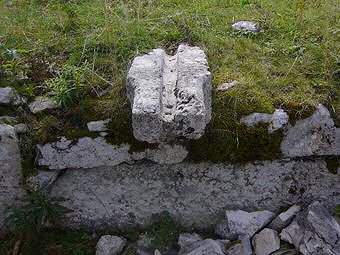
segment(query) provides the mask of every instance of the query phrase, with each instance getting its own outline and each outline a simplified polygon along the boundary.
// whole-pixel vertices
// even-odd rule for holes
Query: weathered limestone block
[[[240,208],[245,211],[268,210],[278,213],[282,207],[298,203],[302,206],[320,198],[326,201],[333,201],[339,198],[340,183],[339,176],[329,173],[324,160],[316,159],[315,160],[265,161],[242,165],[201,163],[197,164],[188,162],[170,165],[161,165],[143,161],[132,164],[122,164],[112,167],[102,167],[97,169],[77,170],[67,171],[56,180],[52,187],[52,196],[66,198],[64,205],[74,211],[65,217],[65,224],[75,227],[86,226],[92,228],[100,228],[100,226],[114,226],[122,228],[134,226],[144,226],[150,223],[152,214],[167,211],[185,226],[195,226],[199,228],[206,228],[214,225],[219,222],[222,214],[227,209]]]
[[[297,121],[295,125],[289,128],[281,144],[281,151],[285,157],[298,157],[328,155],[340,155],[340,129],[336,128],[333,120],[327,108],[320,104],[312,116],[302,120]]]
[[[267,228],[265,228],[259,233],[254,236],[253,241],[253,246],[255,251],[255,255],[268,255],[273,253],[271,252],[277,251],[280,247],[280,239],[277,231]]]
[[[256,24],[249,21],[240,21],[238,22],[233,24],[232,27],[237,30],[241,31],[254,32],[259,32],[260,30],[259,26]]]
[[[12,207],[18,204],[19,200],[24,194],[24,192],[20,184],[21,178],[20,154],[19,150],[18,141],[13,127],[5,124],[1,124],[0,127],[0,229],[5,218],[7,210]]]
[[[123,250],[126,245],[127,241],[124,239],[117,236],[107,235],[103,235],[105,236],[101,236],[96,246],[96,255],[119,255]]]
[[[179,138],[196,139],[200,137],[204,134],[205,127],[211,118],[211,74],[208,66],[207,59],[203,51],[197,47],[192,47],[184,45],[180,45],[175,56],[168,56],[163,49],[156,49],[146,55],[140,56],[135,58],[128,73],[127,82],[127,92],[131,103],[132,111],[132,121],[134,136],[139,140],[151,143],[156,143],[170,141]]]

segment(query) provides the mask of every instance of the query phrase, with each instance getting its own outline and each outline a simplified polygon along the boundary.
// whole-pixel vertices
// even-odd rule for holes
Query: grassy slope
[[[63,110],[59,116],[81,116],[86,120],[113,116],[112,130],[116,135],[111,140],[116,143],[124,141],[134,142],[130,129],[129,108],[122,90],[125,85],[126,72],[133,57],[159,47],[165,48],[170,54],[175,51],[179,43],[186,43],[203,47],[207,53],[215,87],[224,82],[229,82],[235,79],[239,81],[238,85],[227,92],[218,92],[214,94],[213,105],[214,109],[213,120],[205,137],[190,144],[193,159],[220,161],[241,159],[245,155],[249,155],[249,159],[265,159],[277,156],[280,134],[268,137],[263,128],[259,128],[263,136],[245,128],[237,122],[241,115],[256,111],[271,112],[278,107],[286,108],[290,112],[293,119],[305,116],[319,102],[325,103],[339,115],[340,108],[338,74],[338,19],[339,7],[336,0],[321,0],[315,1],[295,0],[287,1],[275,0],[251,1],[229,0],[199,0],[193,1],[171,0],[148,1],[54,0],[47,1],[37,0],[33,1],[14,1],[13,8],[7,8],[3,3],[0,7],[0,29],[3,43],[8,48],[30,49],[32,56],[56,63],[55,66],[66,64],[79,66],[87,63],[91,70],[91,78],[88,85],[94,87],[97,82],[104,86],[109,84],[114,87],[108,97],[96,101],[86,100],[85,114],[78,106]],[[240,20],[251,20],[263,27],[264,31],[256,35],[250,34],[246,35],[233,31],[230,24]],[[33,71],[40,79],[33,81],[33,87],[41,84],[46,78],[43,71],[35,67]],[[63,129],[71,129],[74,123],[72,121]],[[207,153],[206,146],[209,146],[211,153]],[[56,128],[50,128],[54,133]]]

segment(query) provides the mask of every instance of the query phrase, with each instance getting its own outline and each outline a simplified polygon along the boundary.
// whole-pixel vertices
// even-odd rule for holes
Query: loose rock
[[[192,243],[192,244],[187,247],[186,247],[184,252],[180,252],[179,255],[224,255],[224,249],[220,243],[214,240],[210,239],[205,239],[205,240]]]
[[[233,24],[232,27],[237,30],[241,31],[258,32],[260,31],[260,29],[257,24],[253,23],[249,21],[240,21],[238,22]]]
[[[112,120],[110,119],[105,119],[107,120],[92,121],[87,123],[88,130],[92,132],[102,132],[107,130],[107,129],[106,125]]]
[[[117,255],[121,253],[126,244],[126,240],[116,236],[107,235],[103,235],[99,240],[96,246],[96,255]]]
[[[268,255],[275,251],[277,251],[280,247],[280,239],[277,231],[267,228],[266,228],[254,236],[253,241],[253,246],[255,251],[255,255]]]
[[[208,66],[207,59],[203,51],[197,47],[191,47],[184,45],[180,45],[175,56],[168,56],[163,49],[156,49],[147,55],[136,57],[133,62],[129,71],[127,79],[127,90],[132,108],[132,120],[133,132],[136,139],[153,143],[160,143],[174,140],[178,138],[197,139],[204,134],[205,127],[211,118],[211,74]]]
[[[224,221],[217,225],[215,231],[217,235],[223,238],[232,239],[237,239],[241,235],[246,235],[252,237],[254,234],[265,226],[274,218],[275,214],[269,211],[258,211],[250,213],[240,210],[227,210],[225,214],[226,218]]]
[[[237,85],[238,83],[239,82],[235,80],[233,81],[228,83],[224,83],[219,86],[218,86],[217,90],[220,91],[225,91]]]
[[[301,209],[301,207],[297,205],[293,205],[287,210],[278,215],[268,226],[268,227],[277,231],[280,231],[290,223],[296,215]]]
[[[250,241],[250,238],[246,235],[240,237],[240,242],[239,242],[231,247],[232,248],[229,248],[226,254],[231,255],[252,255],[253,253]]]
[[[1,104],[6,105],[18,105],[22,103],[22,102],[19,96],[15,90],[16,89],[14,89],[10,87],[0,87],[0,106]]]
[[[52,99],[48,97],[36,97],[33,102],[30,103],[28,107],[29,107],[30,111],[35,114],[36,113],[43,111],[47,109],[54,109],[58,107],[57,103]]]

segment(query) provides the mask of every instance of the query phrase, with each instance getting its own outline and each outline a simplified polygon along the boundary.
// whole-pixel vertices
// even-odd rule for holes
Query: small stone
[[[289,120],[289,116],[284,110],[280,109],[276,109],[272,115],[270,126],[269,125],[268,131],[269,133],[273,133],[275,131],[283,128],[287,125]]]
[[[182,253],[185,252],[186,249],[194,243],[198,242],[203,240],[201,236],[195,233],[192,234],[188,233],[182,233],[184,234],[180,234],[178,240],[178,245],[180,248],[180,250]]]
[[[262,113],[253,113],[251,114],[246,116],[242,116],[240,120],[240,122],[250,127],[254,127],[254,126],[259,124],[262,123],[270,123],[272,118],[272,114]]]
[[[277,251],[280,247],[280,240],[277,231],[267,228],[266,228],[254,236],[253,240],[253,244],[255,252],[255,255],[268,255],[275,251]]]
[[[137,140],[144,141],[151,143],[159,143],[173,141],[178,138],[197,139],[201,137],[204,133],[206,125],[211,120],[211,76],[208,65],[207,58],[203,50],[197,47],[192,47],[185,45],[180,45],[175,56],[168,56],[163,49],[156,49],[146,55],[136,57],[133,61],[127,77],[127,93],[131,103],[132,111],[132,118],[133,134]]]
[[[240,210],[226,210],[226,219],[216,226],[215,233],[220,237],[229,239],[234,240],[238,238],[238,236],[246,235],[251,238],[256,232],[260,230],[270,222],[274,218],[275,214],[269,211],[263,210],[265,211],[258,211],[250,213]]]
[[[304,230],[297,221],[294,220],[293,222],[281,231],[280,236],[280,237],[282,240],[294,245],[297,248],[299,248],[300,244],[303,239],[304,234]]]
[[[290,223],[296,215],[301,209],[301,207],[297,205],[293,205],[287,210],[278,215],[268,226],[268,227],[277,231],[280,231]]]
[[[194,243],[187,247],[184,252],[180,252],[179,255],[224,255],[224,249],[219,242],[216,241],[211,239],[205,239],[205,240],[197,242]]]
[[[161,164],[173,164],[182,162],[187,156],[188,155],[188,151],[187,150],[184,146],[180,145],[159,144],[157,148],[155,149],[147,149],[146,151],[146,155],[145,157],[154,162]]]
[[[99,240],[96,246],[96,255],[117,255],[121,253],[127,243],[125,239],[118,237],[119,236],[103,235]]]
[[[22,103],[22,102],[19,96],[15,90],[11,87],[0,87],[0,106],[1,104],[6,105],[18,105]]]
[[[112,120],[110,119],[105,119],[107,120],[92,121],[87,123],[88,130],[92,132],[102,132],[107,130],[107,129],[106,125]]]
[[[240,21],[238,22],[233,24],[232,27],[237,30],[241,31],[258,32],[260,31],[260,29],[257,24],[253,23],[249,21]]]
[[[33,99],[35,100],[28,105],[28,106],[31,112],[35,114],[36,113],[43,111],[47,109],[54,109],[58,107],[57,103],[52,99],[48,97],[41,97],[43,96]]]
[[[224,83],[219,86],[218,86],[217,90],[220,91],[225,91],[233,87],[238,84],[238,81],[234,80],[234,81],[228,83]]]
[[[37,175],[29,177],[26,181],[26,185],[27,184],[34,187],[45,187],[55,182],[59,174],[59,171],[39,171]]]
[[[252,255],[253,253],[251,245],[250,238],[246,235],[240,237],[240,242],[234,245],[230,248],[228,250],[226,254],[231,255]]]
[[[27,125],[23,123],[18,123],[20,124],[17,124],[13,126],[15,130],[16,133],[19,134],[27,133],[29,130],[28,126]]]

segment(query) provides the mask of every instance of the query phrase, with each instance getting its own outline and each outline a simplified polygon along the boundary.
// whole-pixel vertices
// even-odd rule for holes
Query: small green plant
[[[340,216],[340,204],[338,204],[337,206],[336,204],[334,211],[334,215],[338,216],[339,218]]]
[[[24,204],[22,206],[15,208],[10,211],[9,216],[5,220],[5,224],[8,229],[12,232],[16,234],[23,235],[33,232],[39,232],[47,224],[56,224],[60,218],[62,216],[69,211],[66,207],[60,205],[61,199],[52,198],[48,197],[46,193],[45,186],[38,189],[28,189],[29,192],[23,200]]]
[[[54,98],[59,105],[63,107],[67,107],[80,101],[81,96],[86,92],[86,87],[85,66],[80,67],[72,65],[64,65],[59,73],[57,77],[49,79],[43,83],[43,88],[48,91],[48,94]]]

